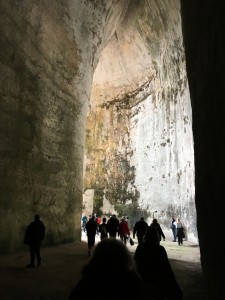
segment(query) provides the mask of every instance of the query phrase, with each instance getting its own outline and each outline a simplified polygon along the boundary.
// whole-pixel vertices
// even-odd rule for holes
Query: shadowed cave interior
[[[224,207],[224,95],[224,33],[223,7],[210,1],[170,1],[138,0],[108,1],[58,1],[53,3],[32,1],[2,1],[0,5],[0,39],[1,139],[1,193],[0,214],[1,223],[0,252],[2,256],[26,250],[21,243],[26,225],[32,220],[35,213],[40,213],[47,227],[44,247],[80,242],[82,210],[111,214],[114,210],[120,215],[128,214],[132,225],[142,214],[150,222],[153,217],[157,217],[167,235],[171,216],[180,217],[184,223],[188,242],[199,243],[202,269],[204,274],[209,299],[225,299],[223,249],[218,245],[225,230],[222,223]],[[219,232],[211,225],[216,221]]]

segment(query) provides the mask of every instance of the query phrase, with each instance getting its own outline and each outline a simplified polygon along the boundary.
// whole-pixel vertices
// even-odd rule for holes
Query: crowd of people
[[[91,257],[89,261],[82,271],[82,275],[80,280],[75,286],[71,293],[69,300],[78,299],[83,299],[83,290],[88,286],[89,288],[86,294],[87,298],[91,297],[94,288],[101,282],[101,293],[106,293],[108,299],[124,299],[126,296],[130,299],[169,300],[179,300],[183,298],[183,294],[181,289],[178,284],[168,258],[166,250],[160,243],[161,240],[165,241],[165,235],[158,221],[154,218],[149,226],[143,216],[135,224],[133,228],[133,238],[137,238],[138,244],[133,256],[131,254],[127,245],[131,232],[127,218],[123,217],[119,220],[114,214],[108,220],[104,216],[98,230],[97,227],[96,215],[91,215],[86,225],[87,238],[88,242],[88,252]],[[114,293],[107,293],[109,285],[116,281],[117,288],[120,292],[115,295]],[[99,278],[94,275],[100,267],[104,271],[106,264],[109,271],[105,277],[104,275]],[[98,231],[100,235],[100,241],[95,246],[94,237]],[[180,220],[177,220],[175,224],[177,232],[179,232]],[[129,284],[129,289],[126,288]]]
[[[120,221],[114,213],[108,220],[105,216],[102,219],[95,214],[89,216],[88,221],[86,215],[82,215],[82,230],[87,233],[88,245],[88,252],[91,256],[91,251],[95,244],[95,236],[100,234],[100,240],[110,237],[115,238],[118,236],[125,245],[131,239],[130,226],[128,221],[129,217],[122,217]],[[133,238],[137,238],[139,244],[143,242],[145,233],[148,226],[154,227],[156,229],[159,239],[159,243],[161,240],[165,241],[165,235],[157,219],[153,217],[152,223],[149,225],[142,216],[135,224],[133,228]],[[172,229],[173,239],[174,242],[178,241],[178,246],[183,245],[183,240],[185,236],[184,231],[184,227],[179,218],[176,221],[174,217],[172,219],[170,228]]]
[[[78,299],[76,300],[90,298],[95,287],[101,283],[101,293],[107,293],[109,285],[116,281],[116,286],[120,292],[116,294],[111,293],[106,295],[108,299],[123,299],[127,296],[129,299],[168,300],[182,300],[183,294],[177,282],[169,261],[167,254],[166,249],[160,244],[161,240],[165,241],[165,235],[157,219],[153,218],[152,222],[149,226],[143,216],[136,222],[133,228],[133,238],[137,237],[137,246],[133,256],[127,247],[127,243],[131,237],[131,232],[128,217],[123,217],[119,220],[116,215],[112,215],[108,220],[105,216],[102,219],[94,214],[85,219],[82,215],[82,229],[87,235],[88,254],[90,258],[86,266],[84,267],[80,281],[76,284],[70,295],[69,300]],[[35,258],[39,267],[41,264],[40,246],[45,236],[45,226],[41,220],[39,215],[35,215],[34,221],[28,226],[25,234],[24,243],[30,245],[30,262],[26,267],[35,267]],[[176,220],[172,217],[171,226],[174,241],[178,240],[178,245],[182,245],[184,236],[184,227],[180,219]],[[106,265],[110,272],[99,277],[95,275],[99,269],[104,270]],[[96,234],[100,236],[100,242],[95,243]],[[83,292],[86,289],[86,294],[85,298]],[[126,288],[129,283],[130,289]]]

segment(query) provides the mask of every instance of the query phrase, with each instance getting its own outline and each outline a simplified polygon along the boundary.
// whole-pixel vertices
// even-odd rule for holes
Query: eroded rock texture
[[[90,94],[93,72],[98,60],[99,53],[123,15],[129,1],[62,1],[54,2],[29,0],[30,1],[1,1],[0,33],[1,93],[1,224],[1,253],[13,251],[21,247],[24,233],[24,226],[32,220],[35,213],[39,213],[46,225],[47,231],[46,244],[59,243],[80,239],[80,224],[83,188],[82,189],[84,136],[85,121]]]
[[[181,217],[185,225],[188,239],[197,242],[196,217],[194,199],[194,168],[191,107],[187,81],[181,29],[180,9],[178,0],[163,4],[153,1],[134,1],[130,5],[124,20],[119,26],[103,51],[97,68],[94,74],[90,113],[88,117],[86,137],[87,155],[85,179],[84,184],[85,188],[94,187],[96,191],[96,202],[104,195],[98,191],[104,191],[107,199],[114,204],[120,215],[129,215],[133,224],[143,213],[151,223],[154,211],[158,212],[154,214],[169,232],[170,220],[172,216]],[[103,212],[108,213],[103,206]],[[137,207],[141,208],[138,214]]]
[[[0,167],[1,196],[0,203],[0,253],[8,253],[21,249],[25,226],[31,221],[35,212],[40,214],[47,227],[46,246],[80,239],[80,223],[83,187],[94,190],[99,202],[109,201],[122,207],[130,205],[133,216],[139,207],[151,218],[157,209],[157,218],[167,227],[172,214],[180,216],[184,222],[190,239],[197,240],[197,233],[195,225],[193,146],[191,127],[192,119],[189,91],[192,98],[194,145],[196,176],[196,200],[198,229],[203,269],[206,275],[211,299],[224,299],[224,267],[223,249],[216,246],[223,237],[224,227],[222,223],[224,203],[224,71],[224,24],[221,5],[212,1],[182,1],[182,13],[186,52],[185,58],[182,40],[180,8],[180,0],[71,0],[67,1],[1,0],[0,5],[0,106],[1,150]],[[214,216],[217,230],[211,225]],[[186,77],[186,58],[189,82]]]

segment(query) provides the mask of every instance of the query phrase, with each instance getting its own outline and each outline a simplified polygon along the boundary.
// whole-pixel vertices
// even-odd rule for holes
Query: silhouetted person
[[[177,224],[175,219],[173,218],[172,217],[171,226],[171,227],[173,235],[173,242],[176,242],[177,234]]]
[[[100,291],[101,295],[108,300],[122,300],[126,299],[133,300],[143,300],[141,281],[140,277],[134,269],[131,254],[125,245],[118,239],[108,238],[101,241],[96,245],[93,251],[93,254],[88,263],[84,268],[82,272],[82,277],[73,290],[68,300],[88,300],[98,298],[96,295],[96,291]]]
[[[108,237],[107,226],[106,219],[107,218],[103,217],[102,222],[103,223],[99,225],[99,229],[100,237],[101,240]]]
[[[93,215],[88,221],[86,224],[87,237],[88,243],[88,255],[91,256],[92,250],[93,246],[94,248],[95,242],[95,238],[97,230],[96,219],[95,221],[95,216]]]
[[[162,237],[165,242],[165,236],[160,225],[157,220],[158,219],[153,219],[152,224],[151,222],[150,226],[155,228],[157,230],[159,238],[159,241],[161,241]]]
[[[178,245],[183,245],[184,231],[183,225],[180,220],[179,218],[177,221],[176,228],[177,226],[177,231]]]
[[[32,268],[35,266],[35,256],[37,260],[37,265],[40,266],[41,264],[41,259],[40,248],[41,244],[44,239],[45,235],[45,227],[42,221],[40,221],[40,216],[36,214],[34,218],[34,221],[30,223],[26,230],[24,241],[24,243],[29,245],[30,247],[30,264],[27,265],[27,267]]]
[[[118,233],[118,235],[123,243],[126,244],[128,239],[130,236],[129,226],[127,221],[123,218],[122,218],[119,224]]]
[[[165,299],[170,300],[178,300],[182,299],[183,295],[181,290],[176,280],[170,264],[168,258],[165,248],[159,244],[159,237],[157,231],[153,226],[149,226],[146,231],[144,238],[144,242],[138,245],[135,252],[134,257],[136,264],[137,269],[143,280],[143,284],[145,293],[149,297],[146,299],[163,300]]]
[[[148,224],[144,219],[144,217],[141,217],[140,220],[135,223],[133,230],[133,237],[134,239],[136,234],[137,235],[138,243],[139,243],[143,242],[143,238],[146,230],[148,226]]]
[[[116,238],[116,236],[118,232],[119,224],[119,220],[117,219],[115,214],[113,214],[110,218],[107,223],[107,230],[109,234],[110,237]]]

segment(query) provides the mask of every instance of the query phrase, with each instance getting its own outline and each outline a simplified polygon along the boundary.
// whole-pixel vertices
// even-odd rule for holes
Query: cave
[[[103,198],[116,205],[132,207],[134,216],[137,208],[142,209],[151,219],[155,212],[165,227],[173,213],[181,217],[186,227],[189,240],[198,241],[200,246],[202,268],[206,279],[209,299],[225,299],[225,264],[221,241],[223,237],[224,181],[225,158],[223,150],[225,146],[224,99],[224,21],[222,4],[211,1],[159,0],[83,0],[57,1],[17,0],[9,1],[3,0],[0,4],[0,25],[1,103],[0,118],[1,150],[0,255],[23,251],[22,240],[26,226],[38,211],[47,227],[45,243],[46,247],[80,240],[82,207],[85,190],[94,189],[98,200]]]

